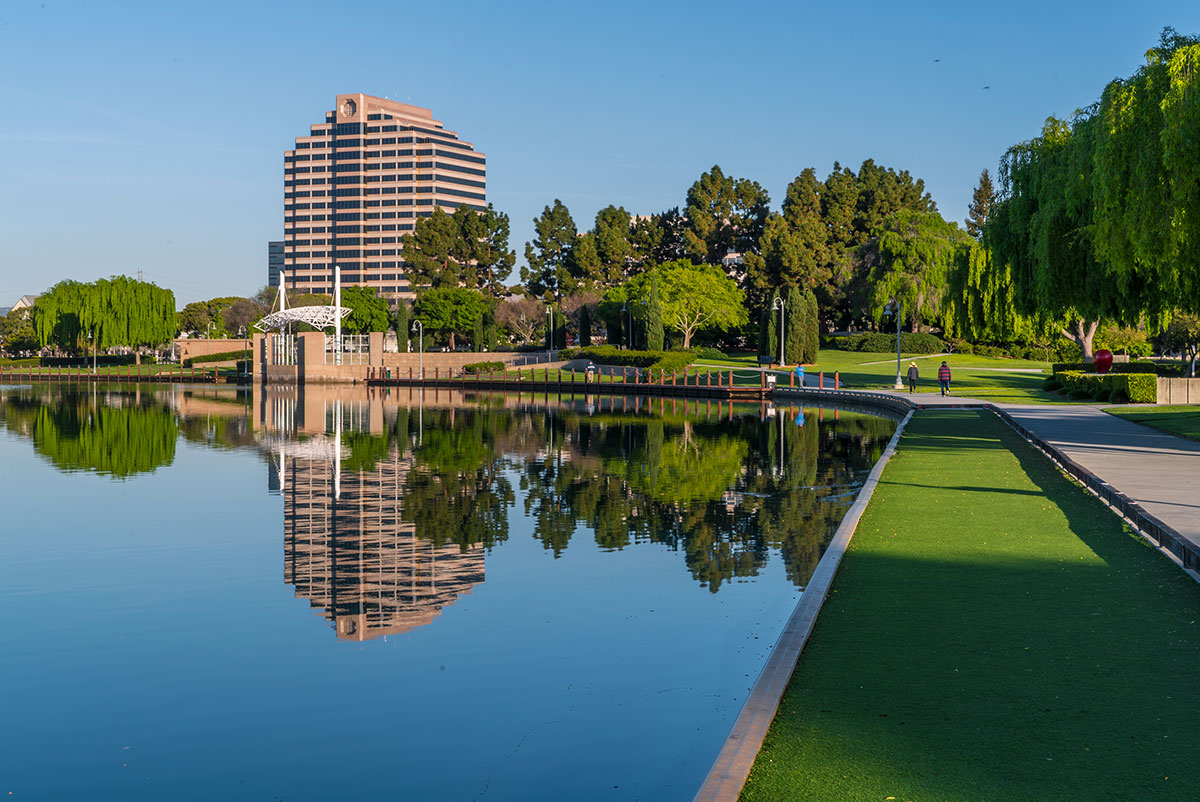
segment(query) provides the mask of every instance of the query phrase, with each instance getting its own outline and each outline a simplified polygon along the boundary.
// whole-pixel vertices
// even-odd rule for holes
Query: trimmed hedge
[[[1115,373],[1104,374],[1086,373],[1075,370],[1066,370],[1056,373],[1047,383],[1047,389],[1056,389],[1076,400],[1091,399],[1116,403],[1157,403],[1157,376],[1145,373]]]
[[[506,363],[502,361],[482,361],[480,362],[471,363],[463,365],[463,372],[469,374],[499,372],[506,370]]]
[[[188,358],[183,361],[183,367],[191,367],[198,364],[217,362],[241,360],[245,358],[247,352],[241,348],[234,351],[220,352]]]
[[[40,365],[46,367],[91,367],[93,363],[93,357],[89,355],[83,356],[59,357],[40,357]],[[98,355],[94,361],[97,366],[124,366],[136,364],[136,355],[132,354]],[[157,360],[153,354],[144,354],[141,364],[155,364]]]
[[[1113,363],[1110,369],[1110,374],[1149,374],[1166,377],[1179,377],[1183,375],[1183,366],[1176,363],[1161,363],[1150,361],[1133,361],[1125,363]],[[1093,372],[1095,366],[1085,363],[1056,363],[1051,366],[1052,375],[1067,371],[1076,371],[1084,373]]]
[[[697,356],[693,351],[648,351],[620,350],[615,346],[605,345],[577,348],[560,349],[558,353],[563,360],[569,360],[577,358],[585,358],[604,365],[645,368],[656,370],[681,371],[694,362]]]
[[[896,351],[896,335],[879,332],[868,332],[836,338],[834,344],[838,349],[857,352],[890,353]],[[914,354],[932,354],[941,353],[946,350],[943,341],[931,334],[921,333],[902,332],[900,339],[901,350],[905,353]]]

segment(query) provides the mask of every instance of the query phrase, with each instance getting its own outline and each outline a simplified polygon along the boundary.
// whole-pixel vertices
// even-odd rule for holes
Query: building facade
[[[384,297],[412,296],[405,273],[401,239],[420,217],[428,217],[437,206],[450,213],[463,204],[480,211],[486,207],[486,157],[434,119],[431,110],[363,94],[338,94],[335,110],[326,113],[324,122],[315,125],[284,155],[284,224],[283,273],[289,291],[332,294],[334,264],[341,267],[342,284],[375,287]]]
[[[284,241],[268,241],[268,286],[273,287],[278,287],[280,283],[280,275],[282,274],[284,263]]]

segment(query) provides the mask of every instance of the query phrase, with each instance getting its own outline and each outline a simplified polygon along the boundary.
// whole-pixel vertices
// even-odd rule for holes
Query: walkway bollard
[[[834,378],[834,390],[838,390],[840,386],[840,379],[839,372],[835,371]]]
[[[794,389],[795,386],[795,373],[794,371],[789,374],[789,386]]]
[[[819,374],[819,389],[824,390],[824,375],[822,370]]]

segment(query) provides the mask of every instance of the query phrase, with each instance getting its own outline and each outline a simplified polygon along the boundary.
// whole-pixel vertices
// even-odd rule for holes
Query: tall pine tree
[[[968,208],[968,216],[965,222],[967,231],[972,236],[979,239],[996,198],[996,191],[986,167],[982,172],[978,184],[974,190],[972,201]]]

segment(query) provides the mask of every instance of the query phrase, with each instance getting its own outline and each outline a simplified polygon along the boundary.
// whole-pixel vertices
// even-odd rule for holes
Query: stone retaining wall
[[[1157,381],[1157,403],[1161,405],[1168,404],[1200,404],[1200,378],[1167,378],[1159,377]]]

